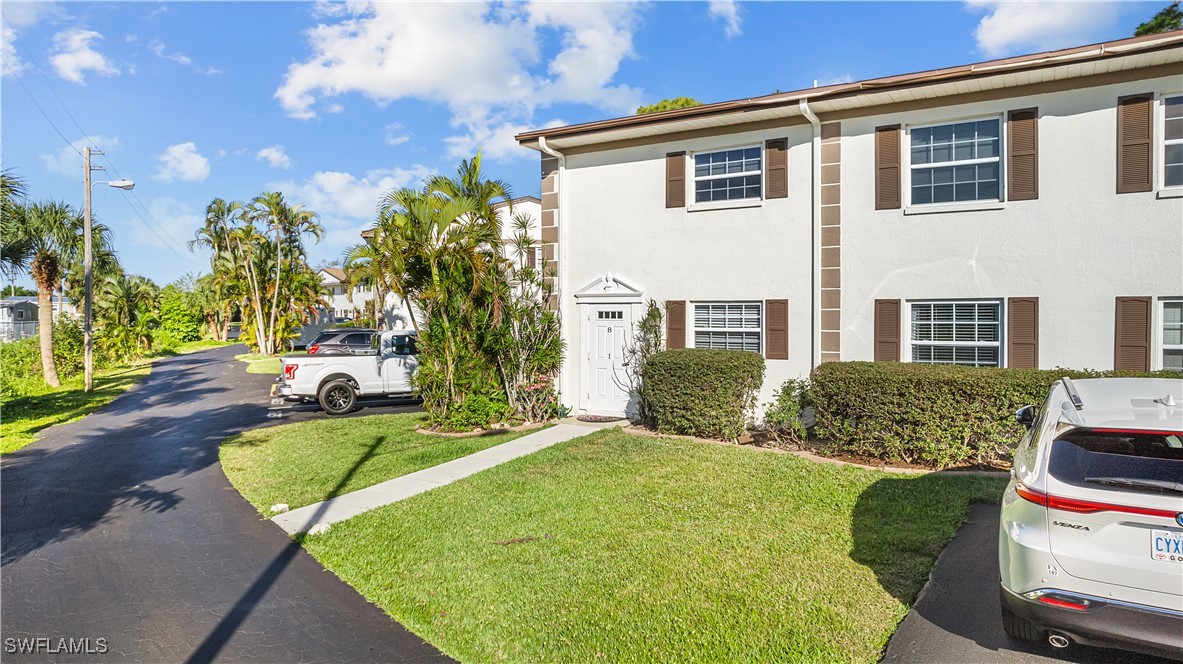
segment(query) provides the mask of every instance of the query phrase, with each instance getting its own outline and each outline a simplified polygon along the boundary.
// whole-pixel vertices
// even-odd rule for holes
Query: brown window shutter
[[[876,209],[897,209],[901,207],[901,172],[900,125],[876,127],[875,134],[875,191]]]
[[[1038,368],[1039,328],[1038,297],[1016,297],[1008,299],[1007,310],[1007,366],[1013,368],[1033,369]]]
[[[686,348],[686,301],[666,301],[666,347],[668,350]]]
[[[1149,371],[1150,367],[1151,307],[1151,297],[1117,297],[1115,315],[1115,352],[1114,369],[1124,371]]]
[[[764,320],[765,334],[765,359],[788,360],[788,299],[765,300]]]
[[[1028,108],[1009,111],[1007,127],[1008,139],[1008,184],[1007,199],[1012,200],[1034,200],[1038,198],[1038,108]]]
[[[788,198],[788,186],[787,139],[771,139],[765,142],[765,162],[766,166],[765,185],[765,199],[771,199]]]
[[[1117,194],[1152,191],[1152,109],[1153,95],[1148,93],[1118,98]]]
[[[874,342],[874,361],[881,362],[899,362],[901,358],[900,324],[901,316],[901,300],[875,300],[874,328],[875,337]]]
[[[685,207],[686,203],[685,178],[685,151],[666,154],[666,208],[673,208]]]

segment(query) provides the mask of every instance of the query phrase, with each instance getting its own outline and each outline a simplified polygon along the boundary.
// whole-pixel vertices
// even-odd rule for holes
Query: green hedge
[[[811,375],[810,395],[816,410],[817,424],[813,434],[833,451],[876,458],[945,467],[974,463],[1009,465],[1012,450],[1025,430],[1014,419],[1014,411],[1027,404],[1042,405],[1052,384],[1061,377],[1080,378],[1141,375],[1179,377],[1172,373],[1143,374],[1056,369],[1036,370],[897,363],[836,362],[819,365]]]
[[[647,360],[644,367],[645,386],[658,432],[734,440],[744,433],[747,417],[755,403],[755,395],[763,383],[764,361],[760,354],[741,351],[702,349],[679,349],[657,353]]]

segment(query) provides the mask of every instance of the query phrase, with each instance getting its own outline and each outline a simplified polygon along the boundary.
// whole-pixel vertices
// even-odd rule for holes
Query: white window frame
[[[919,211],[933,211],[949,209],[996,209],[1006,202],[1006,155],[1008,124],[1003,113],[948,119],[927,123],[906,124],[901,156],[902,164],[902,183],[905,199],[904,208]],[[999,177],[999,194],[997,199],[985,199],[970,201],[961,201],[918,203],[912,203],[912,177],[913,165],[911,160],[912,142],[912,130],[923,129],[985,120],[999,120],[999,147],[997,160]],[[971,165],[994,162],[993,158],[945,162],[917,165],[921,168],[932,168],[962,165]]]
[[[1164,356],[1166,350],[1183,350],[1183,344],[1165,344],[1163,327],[1165,323],[1165,304],[1183,301],[1183,297],[1168,296],[1157,298],[1156,306],[1152,322],[1153,328],[1153,355],[1151,363],[1151,370],[1164,370]]]
[[[758,340],[758,354],[763,358],[765,347],[765,336],[764,332],[765,320],[764,302],[757,300],[708,300],[704,301],[691,301],[688,316],[690,338],[689,347],[698,348],[696,333],[700,331],[709,332],[715,332],[756,333]],[[758,309],[758,324],[756,328],[704,327],[698,327],[696,320],[696,307],[709,305],[756,305]]]
[[[1183,195],[1183,185],[1177,185],[1167,186],[1165,182],[1166,174],[1166,145],[1183,144],[1183,139],[1174,139],[1167,141],[1165,129],[1165,122],[1166,100],[1172,98],[1179,97],[1183,98],[1183,91],[1159,93],[1157,97],[1156,125],[1155,130],[1158,138],[1156,142],[1157,157],[1154,167],[1158,170],[1157,183],[1159,191],[1173,195]]]
[[[692,211],[696,209],[713,209],[733,207],[744,207],[763,204],[766,194],[766,185],[765,176],[767,168],[765,151],[762,143],[750,144],[746,144],[697,150],[687,152],[686,196],[687,208]],[[705,180],[725,179],[731,177],[749,176],[755,174],[751,171],[699,177],[695,175],[695,165],[696,157],[700,155],[748,149],[758,149],[760,156],[760,195],[756,197],[719,201],[711,201],[697,202],[696,195],[696,184],[700,179]]]
[[[927,298],[921,299],[907,300],[903,318],[905,350],[904,355],[906,362],[913,363],[913,346],[982,347],[998,347],[998,367],[1006,367],[1008,359],[1006,355],[1006,336],[1007,314],[1005,301],[1001,298],[968,298],[954,299]],[[912,309],[914,305],[923,305],[925,304],[946,304],[950,305],[967,304],[996,304],[999,310],[998,331],[998,340],[994,342],[985,341],[965,342],[945,342],[939,341],[913,342],[913,330]]]

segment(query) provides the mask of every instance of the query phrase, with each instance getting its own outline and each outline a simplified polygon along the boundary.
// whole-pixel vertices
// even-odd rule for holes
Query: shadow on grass
[[[186,661],[192,663],[213,661],[242,624],[282,574],[302,548],[302,543],[307,536],[304,531],[316,523],[329,507],[324,503],[309,519],[300,533],[289,542],[236,602],[229,611]],[[325,500],[337,497],[352,478],[374,455],[377,450],[386,440],[386,436],[377,436],[328,494]]]

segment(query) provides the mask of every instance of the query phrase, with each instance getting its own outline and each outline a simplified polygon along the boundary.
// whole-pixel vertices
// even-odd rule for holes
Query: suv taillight
[[[319,344],[313,344],[307,347],[307,352],[309,355],[318,353],[319,348]]]
[[[295,374],[299,366],[295,364],[285,364],[283,367],[283,374],[285,381],[295,380],[294,379]]]

